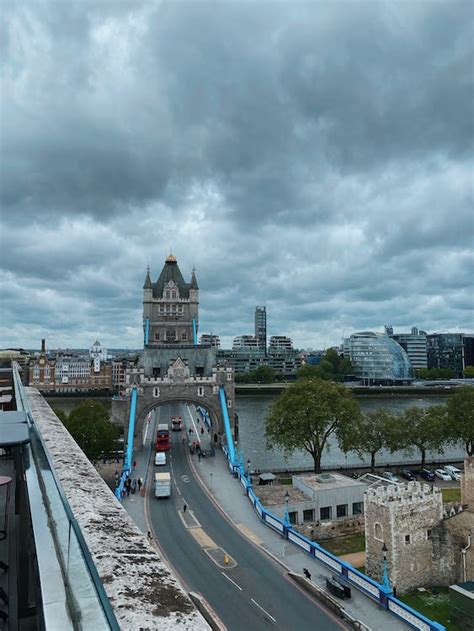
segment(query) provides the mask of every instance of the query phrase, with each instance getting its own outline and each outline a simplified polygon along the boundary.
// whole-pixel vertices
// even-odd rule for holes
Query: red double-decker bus
[[[157,452],[170,451],[170,435],[169,428],[168,424],[159,424],[157,429],[156,450]]]

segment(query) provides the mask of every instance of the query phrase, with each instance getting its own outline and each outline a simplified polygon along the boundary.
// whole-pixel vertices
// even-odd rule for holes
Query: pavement
[[[172,434],[173,444],[171,463],[173,481],[173,501],[157,500],[153,497],[153,466],[149,466],[156,416],[143,450],[134,455],[136,466],[132,477],[142,477],[145,481],[145,497],[136,494],[124,499],[123,504],[138,526],[146,534],[150,529],[156,538],[158,553],[164,557],[181,578],[184,588],[202,593],[230,631],[263,629],[270,625],[285,630],[315,629],[315,624],[319,630],[341,628],[341,623],[333,618],[331,614],[292,586],[285,577],[286,570],[301,573],[307,567],[311,573],[313,582],[321,588],[325,588],[325,578],[332,575],[325,567],[263,524],[254,511],[239,482],[230,474],[224,454],[217,450],[214,457],[198,458],[197,454],[190,456],[180,436]],[[354,617],[361,620],[373,630],[398,631],[410,628],[353,588],[351,600],[344,601],[344,608]],[[170,415],[180,412],[175,410],[162,410]],[[183,405],[181,411],[183,417],[189,413]],[[263,551],[265,555],[257,554],[256,547]],[[208,562],[203,564],[203,551]],[[293,612],[298,612],[296,622]],[[188,511],[183,513],[185,503]],[[271,585],[271,596],[267,590]]]

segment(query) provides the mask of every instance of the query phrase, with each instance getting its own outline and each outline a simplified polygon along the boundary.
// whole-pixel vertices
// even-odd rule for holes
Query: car
[[[402,470],[401,475],[403,478],[409,481],[413,481],[417,479],[416,478],[410,470]]]
[[[435,476],[434,472],[428,469],[424,468],[422,470],[421,468],[420,474],[425,480],[430,481],[434,481],[435,477]]]
[[[451,479],[456,481],[460,481],[461,474],[461,470],[454,466],[450,465],[445,465],[444,469],[451,477]]]
[[[420,474],[420,471],[418,470],[412,470],[414,469],[410,470],[410,472],[413,476],[415,480]]]
[[[436,477],[444,481],[451,481],[451,476],[448,472],[443,469],[436,469],[435,472]]]
[[[166,453],[164,452],[157,452],[155,455],[155,462],[154,460],[155,465],[159,466],[163,466],[166,465]]]
[[[385,471],[382,476],[390,482],[394,483],[398,483],[399,481],[399,480],[393,473],[389,471]]]

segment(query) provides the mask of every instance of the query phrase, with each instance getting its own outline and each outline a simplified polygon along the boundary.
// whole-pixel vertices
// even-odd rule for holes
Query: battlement
[[[365,493],[366,501],[380,506],[384,506],[392,510],[397,510],[402,507],[413,505],[419,506],[422,503],[442,503],[441,491],[438,488],[416,481],[406,483],[390,485],[386,487],[380,486],[372,489],[368,489]]]

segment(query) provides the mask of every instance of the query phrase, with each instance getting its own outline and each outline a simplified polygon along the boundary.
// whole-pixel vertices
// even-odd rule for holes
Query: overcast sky
[[[187,281],[194,265],[200,282],[200,331],[218,333],[227,346],[234,335],[252,333],[254,305],[267,306],[269,334],[289,334],[298,347],[327,348],[356,330],[379,330],[387,323],[402,331],[414,325],[429,331],[473,331],[474,227],[473,194],[473,2],[415,2],[90,2],[2,2],[1,65],[1,308],[0,346],[38,347],[43,336],[49,347],[88,347],[96,336],[108,347],[139,347],[142,343],[142,285],[148,263],[155,281],[171,248]]]

